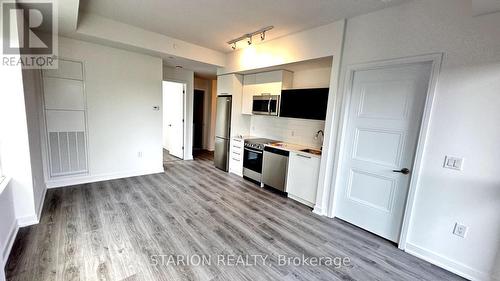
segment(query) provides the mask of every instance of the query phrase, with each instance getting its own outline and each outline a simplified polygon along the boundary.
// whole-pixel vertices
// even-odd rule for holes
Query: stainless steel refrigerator
[[[231,123],[231,119],[232,97],[228,95],[217,96],[216,118],[215,139],[215,145],[214,162],[216,167],[224,171],[228,171],[229,154],[230,144]]]

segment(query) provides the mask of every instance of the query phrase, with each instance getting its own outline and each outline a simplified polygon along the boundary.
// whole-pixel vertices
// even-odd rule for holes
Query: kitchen
[[[332,58],[326,57],[272,68],[249,71],[242,73],[218,76],[217,96],[216,134],[214,162],[217,168],[242,177],[268,190],[281,194],[310,207],[315,207],[316,195],[320,166],[330,81]]]

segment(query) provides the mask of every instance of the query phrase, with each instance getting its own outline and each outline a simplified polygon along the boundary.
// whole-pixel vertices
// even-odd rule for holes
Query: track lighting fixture
[[[235,39],[231,40],[227,42],[231,47],[234,51],[237,48],[236,43],[240,41],[247,40],[248,45],[252,45],[253,41],[253,37],[257,35],[260,35],[261,41],[264,41],[266,37],[266,32],[274,28],[274,26],[269,26],[267,27],[266,27],[251,33],[245,34]]]

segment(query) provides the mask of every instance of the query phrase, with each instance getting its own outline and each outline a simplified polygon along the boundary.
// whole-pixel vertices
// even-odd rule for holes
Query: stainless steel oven
[[[243,176],[252,180],[260,183],[262,180],[262,175],[263,157],[264,149],[266,144],[270,144],[277,141],[267,139],[257,138],[255,139],[246,139],[244,145],[243,168]]]
[[[245,147],[244,149],[243,166],[243,173],[245,177],[249,178],[258,182],[261,182],[262,170],[263,155],[263,151],[249,148]]]
[[[259,96],[253,96],[252,112],[253,114],[262,115],[266,115],[277,116],[279,112],[279,106],[280,96],[278,95],[263,94]]]

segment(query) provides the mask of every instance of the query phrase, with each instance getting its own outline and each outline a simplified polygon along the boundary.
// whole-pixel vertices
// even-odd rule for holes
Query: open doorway
[[[198,151],[203,149],[204,123],[204,101],[205,91],[201,90],[194,90],[193,113],[193,151]]]
[[[183,160],[184,158],[184,114],[185,116],[184,107],[184,99],[186,88],[186,84],[182,83],[167,81],[163,81],[162,85],[163,105],[163,162],[166,163],[174,161]]]

